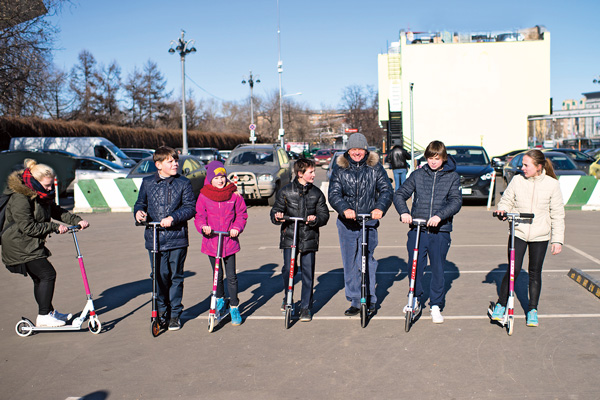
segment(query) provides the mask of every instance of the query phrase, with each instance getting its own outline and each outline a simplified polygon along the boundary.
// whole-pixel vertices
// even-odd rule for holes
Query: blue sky
[[[283,93],[304,93],[293,98],[315,109],[338,106],[343,89],[350,85],[372,85],[377,89],[377,54],[386,52],[389,43],[398,40],[400,29],[416,31],[437,31],[444,30],[462,32],[511,30],[543,25],[551,32],[551,92],[556,110],[566,98],[580,98],[583,92],[600,91],[600,86],[591,81],[600,74],[600,0],[542,1],[442,1],[342,0],[302,1],[280,0],[281,56],[283,63]],[[198,99],[241,100],[249,97],[249,87],[240,83],[249,70],[262,81],[255,86],[255,94],[263,95],[278,90],[277,0],[168,1],[142,0],[73,0],[74,5],[64,8],[59,16],[52,19],[61,30],[55,54],[55,63],[68,71],[77,61],[77,54],[84,49],[89,50],[99,63],[107,64],[115,59],[121,67],[123,77],[150,59],[157,63],[167,80],[168,89],[179,98],[181,90],[180,63],[178,55],[168,54],[170,41],[179,38],[181,29],[186,30],[186,39],[195,39],[197,52],[186,57],[186,73],[196,84],[188,80],[186,84]]]

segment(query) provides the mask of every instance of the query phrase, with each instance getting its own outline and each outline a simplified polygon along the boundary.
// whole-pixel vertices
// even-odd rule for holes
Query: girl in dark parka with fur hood
[[[34,284],[34,293],[39,309],[36,326],[53,327],[65,325],[66,321],[71,318],[70,314],[61,314],[52,307],[52,300],[56,277],[56,272],[47,258],[52,254],[45,246],[46,237],[51,233],[64,233],[68,231],[67,226],[52,222],[51,218],[72,225],[80,224],[82,230],[90,224],[78,216],[70,213],[56,205],[54,201],[54,194],[53,185],[55,174],[51,168],[43,164],[38,164],[35,160],[27,159],[25,162],[26,170],[13,172],[8,178],[5,193],[11,195],[6,207],[4,231],[2,235],[2,261],[11,272],[30,276]]]

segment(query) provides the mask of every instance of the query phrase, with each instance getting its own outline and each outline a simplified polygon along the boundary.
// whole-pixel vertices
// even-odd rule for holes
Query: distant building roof
[[[593,92],[583,93],[581,94],[587,98],[585,99],[600,99],[600,91],[596,92]]]

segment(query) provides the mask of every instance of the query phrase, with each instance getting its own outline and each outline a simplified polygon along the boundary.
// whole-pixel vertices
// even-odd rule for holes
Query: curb
[[[577,283],[583,287],[599,299],[600,299],[600,281],[593,278],[589,275],[576,268],[571,268],[567,275]]]

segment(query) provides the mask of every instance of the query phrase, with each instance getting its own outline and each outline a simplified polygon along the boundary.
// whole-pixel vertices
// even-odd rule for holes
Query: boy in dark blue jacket
[[[142,182],[137,200],[134,207],[134,214],[136,221],[161,221],[161,227],[166,229],[158,231],[158,251],[155,268],[158,289],[157,294],[157,306],[159,314],[163,323],[169,320],[168,330],[177,330],[181,328],[180,317],[183,307],[182,303],[184,274],[183,269],[187,253],[188,241],[188,230],[187,221],[195,215],[195,200],[191,183],[188,179],[177,174],[179,154],[172,148],[164,146],[156,150],[153,157],[157,170],[155,174],[145,177]],[[145,229],[145,246],[149,252],[151,263],[153,244],[152,230]]]
[[[411,224],[413,218],[423,219],[427,220],[427,228],[421,231],[417,264],[417,272],[415,280],[415,299],[414,310],[420,310],[420,298],[423,293],[422,282],[428,254],[432,273],[430,292],[430,301],[432,321],[436,323],[443,323],[443,317],[441,313],[444,297],[444,266],[451,242],[450,233],[452,229],[453,215],[459,212],[462,205],[462,196],[460,188],[460,177],[456,171],[456,165],[453,159],[447,155],[445,144],[439,141],[432,141],[427,147],[424,155],[427,160],[427,164],[413,172],[405,182],[394,194],[394,205],[401,217],[401,221],[406,224]],[[415,226],[411,226],[408,236],[407,247],[409,255],[408,266],[412,265],[413,252],[417,231]],[[411,213],[405,201],[414,194]]]

